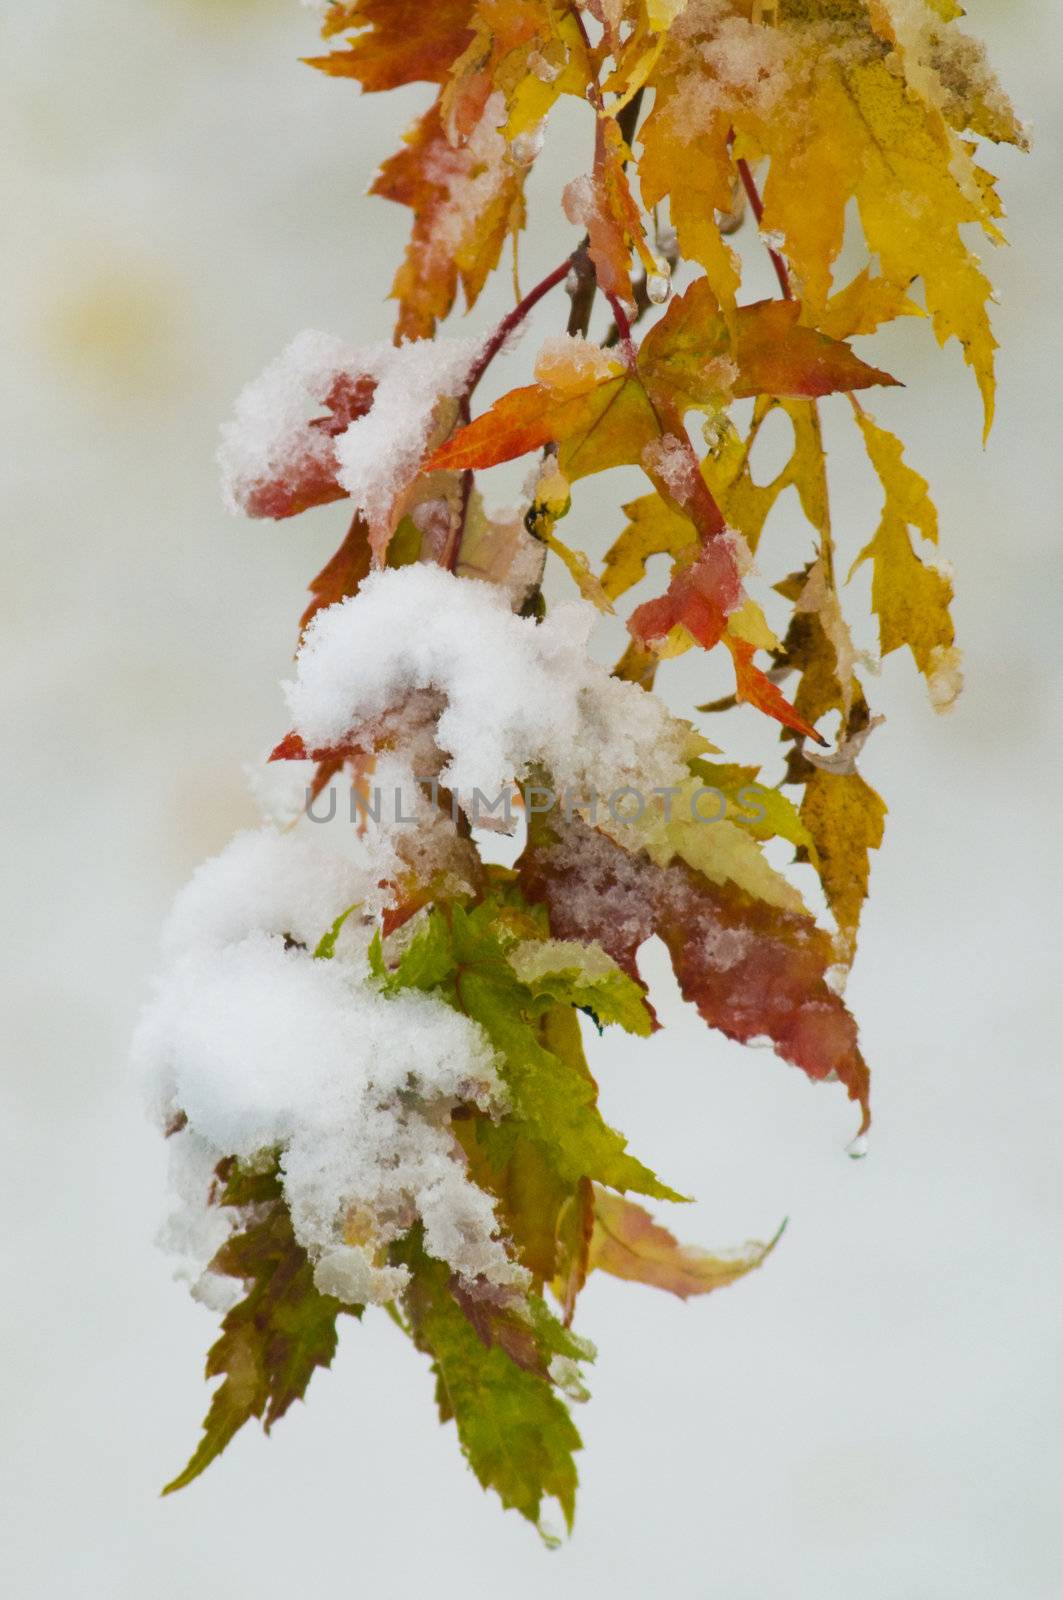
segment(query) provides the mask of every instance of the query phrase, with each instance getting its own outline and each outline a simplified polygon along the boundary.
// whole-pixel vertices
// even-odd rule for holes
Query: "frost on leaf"
[[[614,1026],[643,1038],[659,1026],[636,963],[648,938],[666,946],[682,993],[720,1036],[770,1049],[815,1082],[837,1080],[869,1123],[869,1075],[841,989],[853,956],[887,806],[863,773],[876,716],[851,611],[863,584],[846,585],[827,466],[837,426],[854,418],[884,498],[879,522],[853,568],[868,577],[881,654],[908,647],[939,710],[960,690],[950,574],[934,560],[939,525],[926,482],[864,407],[867,389],[898,386],[859,342],[896,320],[960,345],[992,418],[994,341],[977,235],[998,246],[1003,209],[977,141],[1026,145],[1026,134],[953,0],[340,0],[323,8],[318,72],[370,93],[428,84],[399,148],[382,158],[370,192],[409,210],[412,230],[393,282],[394,341],[363,346],[304,332],[242,393],[222,434],[219,464],[229,509],[281,524],[309,509],[336,520],[330,557],[313,578],[268,772],[291,775],[270,826],[237,836],[177,897],[133,1051],[168,1146],[175,1205],[161,1238],[196,1298],[224,1317],[207,1373],[218,1380],[198,1449],[170,1489],[188,1484],[252,1416],[269,1428],[334,1355],[338,1317],[380,1305],[434,1367],[438,1405],[478,1481],[544,1533],[551,1503],[572,1527],[579,1438],[569,1413],[593,1351],[574,1330],[581,1290],[594,1270],[691,1298],[735,1281],[763,1262],[778,1240],[716,1255],[680,1241],[633,1198],[682,1199],[605,1116],[588,1041]],[[729,656],[732,691],[697,705],[723,749],[652,692],[680,652]],[[643,473],[646,492],[566,533],[586,478],[620,467]],[[730,712],[782,741],[758,767],[729,756]],[[527,178],[560,129],[570,184],[552,198]],[[492,366],[535,317],[537,355],[508,389]],[[595,625],[615,607],[629,638],[612,674],[596,659]],[[527,285],[526,222],[537,252],[552,230],[567,237],[546,277]],[[489,468],[532,456],[512,504],[494,503]],[[437,336],[459,305],[478,314],[471,338]],[[478,307],[493,273],[496,291],[502,320],[485,330]],[[521,839],[512,868],[491,864],[499,834]],[[830,919],[820,927],[804,899],[815,872]],[[772,298],[742,292],[753,255]],[[554,605],[552,571],[580,596]]]
[[[360,1315],[362,1308],[346,1306],[317,1290],[309,1257],[296,1241],[275,1173],[245,1170],[229,1160],[218,1165],[218,1205],[235,1210],[242,1222],[211,1262],[211,1273],[241,1281],[247,1294],[224,1317],[221,1336],[208,1353],[206,1376],[222,1378],[204,1424],[204,1436],[184,1470],[164,1488],[165,1494],[186,1486],[205,1470],[246,1422],[257,1417],[267,1432],[296,1399],[302,1399],[315,1369],[329,1366],[336,1351],[338,1315],[345,1311]]]
[[[767,1037],[778,1055],[801,1068],[812,1080],[838,1079],[861,1108],[861,1132],[869,1123],[869,1074],[858,1047],[855,1022],[827,981],[834,957],[830,940],[805,912],[756,900],[732,884],[713,884],[682,861],[664,867],[628,854],[611,841],[575,822],[530,846],[521,865],[522,884],[530,898],[547,904],[553,931],[563,938],[597,939],[626,971],[637,974],[635,959],[639,947],[655,933],[667,945],[682,993],[695,1004],[705,1021],[740,1043]]]

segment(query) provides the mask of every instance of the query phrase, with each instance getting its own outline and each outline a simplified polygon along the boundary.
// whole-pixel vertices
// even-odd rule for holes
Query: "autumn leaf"
[[[326,13],[323,30],[327,38],[346,31],[355,35],[343,50],[335,50],[325,56],[308,58],[306,63],[332,76],[355,78],[366,92],[380,92],[418,81],[442,84],[469,41],[474,0],[439,0],[427,8],[417,0],[357,0],[352,4],[332,5]]]
[[[757,899],[730,882],[713,883],[681,859],[663,867],[629,853],[606,837],[575,821],[545,833],[527,847],[519,864],[522,885],[530,900],[546,903],[555,936],[599,941],[623,968],[635,975],[637,950],[656,933],[667,946],[682,994],[694,1003],[705,1021],[739,1043],[766,1037],[782,1058],[798,1066],[814,1081],[837,1078],[862,1109],[861,1132],[869,1125],[869,1074],[858,1047],[855,1023],[827,980],[835,959],[830,937],[803,911]],[[723,823],[701,828],[707,835]]]
[[[870,871],[869,852],[882,846],[886,804],[855,768],[848,772],[828,772],[813,766],[804,781],[805,791],[800,810],[801,819],[815,842],[818,870],[829,905],[838,925],[842,957],[850,962],[855,952],[856,935],[868,890]]]
[[[564,192],[564,209],[569,221],[586,229],[590,256],[602,293],[618,297],[632,307],[636,303],[631,277],[632,250],[638,251],[647,274],[657,271],[657,261],[647,246],[641,215],[631,193],[625,170],[631,153],[614,118],[600,115],[597,120],[593,174],[572,180]]]
[[[241,1210],[242,1225],[220,1249],[209,1270],[245,1282],[246,1296],[224,1316],[221,1336],[208,1353],[206,1376],[224,1378],[214,1395],[204,1426],[204,1436],[184,1470],[164,1488],[164,1495],[186,1486],[205,1470],[249,1419],[259,1418],[267,1432],[296,1399],[301,1399],[316,1368],[329,1366],[336,1349],[336,1318],[342,1311],[359,1317],[363,1308],[347,1305],[317,1291],[307,1253],[295,1242],[290,1217],[276,1175],[247,1173],[231,1165],[221,1203]]]
[[[641,1207],[596,1186],[593,1199],[593,1229],[589,1246],[588,1271],[599,1270],[613,1276],[666,1290],[684,1300],[726,1286],[760,1266],[781,1238],[782,1228],[768,1244],[752,1244],[727,1255],[714,1255],[696,1247],[682,1245]]]
[[[734,660],[738,701],[750,703],[785,726],[810,738],[818,745],[824,746],[828,743],[785,697],[777,686],[753,661],[754,645],[725,631],[724,640]]]
[[[497,264],[507,237],[521,229],[525,215],[523,193],[525,171],[509,161],[506,140],[494,124],[491,104],[486,105],[480,121],[464,141],[454,146],[443,124],[439,101],[405,135],[404,148],[384,162],[370,192],[410,208],[414,214],[411,240],[392,287],[392,297],[400,303],[395,340],[432,337],[437,323],[451,311],[460,283],[468,307],[474,305],[490,272]]]
[[[466,137],[481,114],[488,97],[497,92],[505,99],[505,136],[512,143],[529,134],[533,153],[538,143],[535,134],[558,99],[565,94],[584,99],[595,71],[573,9],[559,0],[475,0],[470,19],[473,39],[451,68],[442,103],[444,121],[457,137]]]
[[[954,593],[950,574],[920,557],[913,547],[908,528],[917,528],[927,540],[937,543],[937,514],[928,496],[926,482],[903,462],[901,442],[877,425],[865,412],[857,418],[872,462],[886,494],[879,530],[855,560],[850,576],[865,562],[872,562],[872,608],[878,618],[881,653],[885,655],[907,645],[926,680],[932,703],[938,711],[950,708],[962,687],[959,652],[955,647],[955,632],[949,608]]]
[[[629,521],[606,554],[602,583],[604,591],[611,600],[617,599],[641,581],[647,575],[647,562],[655,555],[676,556],[697,546],[697,531],[688,518],[673,508],[658,493],[651,493],[629,503],[622,508]]]
[[[613,466],[640,462],[647,446],[667,435],[690,409],[718,409],[725,399],[756,394],[817,396],[837,390],[849,391],[897,381],[859,360],[845,345],[799,324],[796,305],[766,301],[738,309],[737,340],[732,358],[730,334],[706,280],[696,280],[683,296],[674,297],[664,316],[644,338],[633,365],[582,340],[554,341],[539,358],[536,384],[509,392],[472,423],[460,429],[428,458],[426,470],[462,470],[499,464],[552,442],[560,445],[559,468],[570,481]]]
[[[814,325],[822,333],[838,340],[847,340],[855,336],[873,334],[882,324],[908,316],[921,317],[925,315],[921,307],[908,296],[904,288],[882,277],[872,276],[870,268],[865,267],[847,286],[831,295],[825,307],[813,312],[810,308],[802,307],[802,316],[814,315]]]
[[[992,411],[994,342],[985,309],[990,287],[960,229],[977,222],[993,242],[1000,242],[995,198],[981,181],[958,129],[982,130],[1024,146],[1025,137],[992,75],[978,66],[958,29],[942,27],[928,60],[922,40],[895,37],[883,27],[884,6],[871,9],[824,0],[787,0],[777,29],[752,28],[736,7],[710,10],[671,35],[653,74],[654,108],[641,129],[643,149],[639,167],[644,202],[651,207],[668,199],[683,254],[701,262],[729,315],[737,282],[736,267],[715,223],[715,213],[728,212],[738,159],[769,162],[761,228],[769,240],[780,239],[801,298],[817,308],[827,304],[850,201],[855,199],[869,252],[878,254],[882,278],[902,292],[920,277],[937,340],[957,337],[982,389],[988,424]],[[748,75],[736,70],[725,28],[748,39],[748,58],[756,62],[752,92]],[[904,74],[908,49],[914,57],[912,76]],[[989,104],[1001,108],[995,119],[986,118]],[[882,40],[898,46],[890,56]]]
[[[455,1422],[462,1451],[481,1485],[496,1492],[504,1505],[541,1527],[544,1500],[555,1499],[569,1528],[574,1518],[577,1475],[573,1457],[581,1447],[581,1439],[557,1390],[548,1380],[517,1365],[498,1342],[487,1346],[448,1291],[446,1267],[427,1258],[412,1239],[397,1250],[395,1259],[413,1268],[413,1279],[403,1299],[414,1343],[432,1358],[441,1420]]]
[[[312,597],[300,621],[300,633],[304,632],[317,611],[325,608],[357,592],[372,566],[372,553],[367,525],[361,514],[356,514],[340,547],[309,585]]]

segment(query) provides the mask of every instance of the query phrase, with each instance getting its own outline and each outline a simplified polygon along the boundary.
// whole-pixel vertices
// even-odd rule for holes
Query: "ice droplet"
[[[668,299],[671,292],[671,279],[666,263],[659,263],[665,267],[665,271],[657,271],[648,275],[646,281],[646,290],[648,299],[655,305],[663,305]]]
[[[718,452],[734,431],[730,420],[725,413],[719,412],[706,418],[702,425],[702,436],[709,450],[714,454]]]
[[[846,1147],[846,1152],[851,1159],[858,1160],[865,1158],[868,1154],[869,1144],[868,1135],[864,1132],[855,1136]]]
[[[515,136],[508,147],[512,162],[521,167],[531,166],[543,148],[545,137],[545,120]]]

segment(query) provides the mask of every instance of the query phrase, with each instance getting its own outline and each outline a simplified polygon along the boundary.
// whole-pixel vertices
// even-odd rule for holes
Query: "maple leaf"
[[[452,66],[441,104],[445,122],[459,137],[466,137],[479,117],[488,97],[497,90],[503,96],[506,110],[505,133],[511,142],[532,131],[530,146],[533,157],[539,143],[533,134],[560,96],[567,93],[583,100],[594,71],[574,9],[558,0],[475,0],[470,17],[472,40]]]
[[[858,1048],[855,1022],[826,979],[835,959],[830,939],[803,910],[758,899],[731,882],[712,882],[681,859],[666,866],[627,853],[620,845],[575,820],[529,841],[518,865],[523,889],[529,899],[547,904],[552,929],[559,938],[597,939],[625,970],[636,974],[635,954],[646,939],[657,933],[668,948],[682,994],[696,1005],[705,1021],[739,1043],[766,1036],[778,1054],[817,1081],[836,1076],[862,1108],[861,1133],[869,1125],[869,1073]],[[700,829],[707,835],[723,823]]]
[[[370,410],[377,385],[375,378],[338,373],[324,401],[329,415],[309,420],[303,427],[300,437],[285,447],[285,465],[277,473],[250,484],[240,492],[240,510],[252,518],[286,519],[313,507],[325,505],[348,496],[338,480],[339,465],[333,443],[353,422]]]
[[[839,341],[873,333],[884,323],[908,316],[923,317],[925,313],[919,305],[908,296],[904,288],[884,278],[871,275],[870,267],[865,267],[849,284],[832,295],[824,307],[817,309],[802,307],[802,316],[814,316],[814,325],[821,332]]]
[[[716,410],[725,396],[770,393],[813,396],[896,381],[859,360],[848,347],[800,324],[798,306],[765,301],[738,310],[733,362],[731,335],[709,284],[701,278],[671,304],[634,356],[613,356],[580,340],[549,346],[539,358],[536,384],[508,393],[478,419],[460,429],[428,458],[426,470],[486,468],[551,443],[559,445],[558,466],[569,481],[625,463],[640,463],[671,506],[691,520],[700,541],[674,573],[666,595],[637,609],[628,624],[637,645],[656,648],[678,628],[708,649],[721,638],[728,618],[744,601],[736,551],[683,430],[683,418],[690,409]],[[774,717],[819,738],[751,661],[751,652],[740,646],[735,651],[740,693]]]
[[[915,527],[931,542],[937,543],[937,514],[928,496],[926,480],[904,463],[901,443],[863,412],[857,418],[872,462],[886,494],[879,530],[854,561],[850,576],[866,561],[872,561],[872,607],[879,620],[880,647],[883,656],[907,644],[927,682],[932,702],[939,711],[950,708],[962,686],[959,652],[955,649],[955,632],[949,609],[953,592],[950,574],[922,560],[913,547],[908,528]]]
[[[862,362],[847,346],[800,324],[797,305],[767,301],[739,308],[733,357],[730,333],[708,281],[699,279],[672,302],[631,361],[578,340],[549,345],[537,362],[538,383],[509,392],[473,422],[461,428],[428,458],[426,470],[489,467],[552,443],[559,445],[559,467],[569,481],[615,466],[641,462],[647,446],[670,434],[689,409],[717,410],[724,399],[758,394],[816,396],[897,381]]]
[[[313,595],[300,620],[300,633],[304,633],[316,612],[356,593],[372,567],[372,551],[367,524],[361,514],[356,514],[340,547],[308,586]]]
[[[826,746],[827,742],[786,698],[778,687],[753,661],[754,647],[749,641],[727,631],[722,635],[734,661],[738,701],[749,703],[786,726],[809,737],[817,744]]]
[[[563,205],[569,221],[586,228],[589,254],[596,272],[598,285],[606,296],[615,296],[634,307],[635,295],[631,279],[632,249],[637,251],[648,275],[658,271],[656,259],[647,247],[641,214],[632,196],[624,168],[632,155],[614,118],[599,115],[596,125],[594,167],[591,176],[574,179],[564,191]]]
[[[295,1400],[302,1398],[315,1369],[329,1366],[337,1346],[336,1319],[341,1312],[361,1317],[362,1307],[343,1304],[314,1287],[312,1264],[295,1238],[276,1174],[245,1173],[237,1164],[222,1163],[227,1172],[221,1204],[238,1208],[243,1214],[242,1227],[225,1242],[210,1265],[213,1272],[243,1280],[248,1294],[224,1316],[221,1336],[207,1355],[206,1376],[224,1378],[214,1395],[204,1425],[204,1435],[184,1470],[165,1487],[164,1495],[187,1486],[207,1468],[248,1420],[259,1417],[267,1433]]]
[[[454,146],[442,122],[441,104],[438,100],[404,137],[404,148],[384,162],[370,192],[410,208],[415,213],[411,240],[390,292],[400,305],[395,339],[431,337],[438,322],[450,312],[460,283],[468,307],[474,305],[488,276],[498,262],[506,238],[523,227],[525,216],[523,189],[526,173],[508,159],[506,140],[495,124],[489,102],[478,125],[463,143]]]
[[[685,1300],[726,1286],[760,1266],[777,1244],[783,1229],[767,1244],[752,1244],[726,1255],[715,1255],[696,1247],[682,1245],[642,1208],[597,1186],[593,1195],[593,1223],[588,1256],[588,1271],[599,1270],[613,1276],[666,1290]]]
[[[582,1060],[576,1065],[552,1047],[553,1033],[547,1020],[565,986],[565,972],[557,970],[539,992],[520,981],[494,925],[498,909],[489,901],[470,912],[455,904],[446,915],[434,908],[404,951],[394,971],[380,974],[388,992],[413,987],[437,994],[480,1024],[500,1058],[502,1076],[510,1097],[510,1111],[497,1136],[508,1149],[519,1136],[542,1145],[560,1179],[570,1184],[589,1176],[620,1190],[631,1190],[660,1198],[681,1199],[629,1153],[623,1136],[605,1124],[597,1107],[597,1086]],[[577,970],[571,980],[569,1004],[601,1004],[604,1016],[616,1011],[616,976],[608,971],[596,984]],[[624,999],[620,1013],[625,1015],[631,1000]]]
[[[380,92],[418,81],[443,84],[469,41],[474,0],[435,0],[428,8],[418,0],[359,0],[330,7],[324,18],[323,32],[327,38],[342,32],[357,32],[346,48],[321,57],[306,58],[306,64],[333,76],[355,78],[367,92]]]
[[[412,1270],[413,1276],[403,1302],[414,1343],[431,1357],[437,1381],[437,1402],[442,1422],[454,1421],[463,1453],[482,1486],[497,1493],[505,1508],[514,1509],[542,1530],[541,1522],[544,1499],[556,1500],[570,1530],[574,1518],[577,1478],[573,1456],[582,1446],[580,1437],[555,1387],[545,1378],[516,1364],[499,1343],[486,1344],[448,1290],[446,1267],[426,1257],[413,1234],[394,1251],[395,1259]]]
[[[833,916],[838,925],[842,958],[851,962],[855,952],[856,934],[868,889],[870,870],[869,852],[882,846],[886,804],[855,768],[848,772],[829,772],[813,766],[804,780],[805,791],[799,815],[815,842],[817,869]]]
[[[1026,139],[991,76],[965,71],[962,35],[942,29],[935,58],[921,59],[921,45],[891,31],[883,4],[837,4],[835,0],[785,0],[777,30],[752,29],[737,5],[696,14],[670,37],[653,74],[654,106],[641,131],[640,181],[647,207],[668,200],[683,254],[702,263],[728,314],[733,311],[738,265],[719,234],[714,215],[729,211],[739,159],[770,161],[760,227],[771,240],[779,235],[802,298],[819,307],[826,302],[844,233],[846,207],[855,198],[869,251],[878,254],[883,278],[902,292],[919,276],[937,339],[958,338],[982,390],[988,425],[992,412],[994,342],[985,309],[991,287],[959,231],[965,223],[979,223],[992,242],[1000,242],[998,205],[956,130],[969,127],[1023,145]],[[756,92],[750,93],[748,69],[734,71],[733,36],[746,31],[751,57],[760,59]],[[1000,108],[995,119],[986,117],[989,103]]]

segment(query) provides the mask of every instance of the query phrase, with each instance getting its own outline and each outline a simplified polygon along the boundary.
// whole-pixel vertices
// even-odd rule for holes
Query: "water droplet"
[[[515,164],[521,167],[531,166],[543,148],[545,137],[545,120],[532,128],[515,136],[509,146],[510,157]]]
[[[719,412],[706,418],[702,425],[702,436],[711,453],[716,454],[733,435],[735,431],[732,424],[726,414]]]
[[[646,282],[646,290],[649,301],[656,305],[664,304],[669,298],[671,291],[671,284],[670,275],[662,272],[648,274]]]
[[[869,1141],[866,1133],[860,1133],[853,1138],[846,1148],[846,1152],[851,1159],[856,1160],[863,1159],[868,1155]]]

